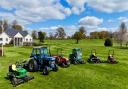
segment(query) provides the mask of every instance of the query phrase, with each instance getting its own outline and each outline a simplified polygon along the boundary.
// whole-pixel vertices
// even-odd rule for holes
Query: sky
[[[66,33],[70,36],[71,35],[76,31],[78,31],[79,27],[84,26],[88,34],[93,31],[99,31],[104,30],[111,31],[115,31],[118,29],[121,22],[125,22],[127,26],[128,24],[128,0],[30,0],[32,1],[26,0],[0,0],[0,19],[4,19],[8,20],[9,23],[13,22],[13,20],[17,20],[19,24],[22,24],[25,30],[32,31],[32,30],[43,31],[47,33],[47,34],[52,33],[54,34],[56,30],[58,27],[62,27],[64,28]]]

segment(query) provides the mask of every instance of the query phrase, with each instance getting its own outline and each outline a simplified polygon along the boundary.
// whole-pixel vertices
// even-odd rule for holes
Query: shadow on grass
[[[116,46],[112,48],[123,49],[128,49],[128,47],[122,47]]]

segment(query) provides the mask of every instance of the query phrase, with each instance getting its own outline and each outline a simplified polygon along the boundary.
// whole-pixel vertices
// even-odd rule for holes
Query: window
[[[8,41],[8,38],[6,38],[6,41]]]
[[[25,40],[28,41],[28,39]]]
[[[0,41],[3,41],[3,38],[0,38]]]

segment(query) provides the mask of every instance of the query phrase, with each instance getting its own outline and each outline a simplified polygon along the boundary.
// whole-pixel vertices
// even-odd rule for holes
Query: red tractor
[[[63,52],[64,51],[60,48],[57,49],[57,54],[56,55],[52,55],[55,59],[56,60],[56,64],[58,64],[60,66],[65,68],[70,66],[70,63],[68,58],[64,57]]]

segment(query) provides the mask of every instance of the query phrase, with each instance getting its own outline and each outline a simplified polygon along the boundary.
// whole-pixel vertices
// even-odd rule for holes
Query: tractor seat
[[[17,71],[16,65],[14,64],[13,64],[9,66],[9,71],[12,72]]]

